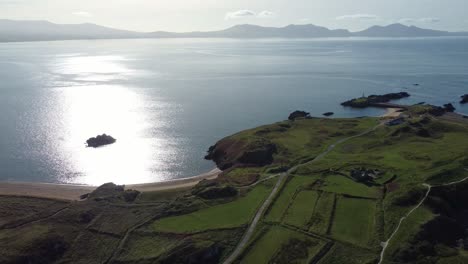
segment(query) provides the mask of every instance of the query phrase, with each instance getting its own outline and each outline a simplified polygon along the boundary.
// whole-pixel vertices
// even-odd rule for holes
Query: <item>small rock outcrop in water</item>
[[[465,94],[461,96],[461,100],[460,103],[463,104],[468,103],[468,94]]]
[[[401,92],[399,93],[391,93],[383,95],[371,95],[367,97],[356,98],[345,102],[341,103],[342,106],[346,106],[358,108],[363,108],[368,107],[374,105],[372,104],[386,103],[392,100],[396,100],[408,97],[411,95],[406,92]]]
[[[310,113],[303,111],[295,111],[289,115],[288,119],[292,121],[299,118],[308,118],[310,117]]]
[[[86,141],[88,147],[92,147],[95,148],[106,145],[112,144],[116,142],[116,139],[115,139],[111,136],[104,134],[103,135],[99,135],[96,137],[91,138]]]
[[[445,111],[448,112],[453,112],[457,109],[450,103],[446,104],[444,106]]]
[[[327,116],[330,116],[334,115],[334,112],[327,112],[322,115],[329,117]]]

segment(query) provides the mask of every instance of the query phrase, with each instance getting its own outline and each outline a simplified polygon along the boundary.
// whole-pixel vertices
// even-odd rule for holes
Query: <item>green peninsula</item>
[[[319,263],[357,263],[468,263],[468,179],[468,119],[448,114],[436,117],[417,108],[405,109],[399,122],[390,122],[384,118],[331,119],[307,117],[284,121],[240,132],[219,141],[210,149],[207,158],[213,160],[223,172],[215,179],[202,181],[193,188],[139,193],[110,184],[99,187],[84,200],[75,202],[15,196],[0,196],[0,263]]]

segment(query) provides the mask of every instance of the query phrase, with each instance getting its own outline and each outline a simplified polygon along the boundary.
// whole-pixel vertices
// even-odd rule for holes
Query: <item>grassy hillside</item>
[[[233,252],[262,205],[269,205],[260,216],[258,226],[235,262],[242,263],[377,263],[382,249],[380,243],[390,238],[402,217],[411,212],[392,238],[385,254],[384,263],[468,263],[467,205],[462,202],[468,199],[468,181],[451,186],[440,185],[468,177],[468,125],[466,121],[447,120],[424,115],[411,109],[404,123],[394,126],[387,126],[378,118],[332,119],[301,119],[281,122],[241,132],[221,140],[210,150],[212,158],[226,169],[218,179],[201,183],[192,189],[140,194],[134,199],[127,200],[128,195],[118,191],[91,194],[86,201],[76,203],[20,197],[0,197],[0,263],[180,263],[221,263]],[[424,182],[434,186],[422,206],[412,211],[422,200],[427,191]],[[270,203],[264,203],[276,184],[279,186]],[[355,137],[365,131],[369,133]]]

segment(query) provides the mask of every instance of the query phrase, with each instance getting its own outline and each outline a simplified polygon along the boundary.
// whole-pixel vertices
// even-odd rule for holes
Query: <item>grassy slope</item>
[[[274,203],[266,217],[266,221],[279,222],[281,221],[284,214],[289,206],[293,200],[294,195],[303,187],[313,183],[317,179],[314,177],[308,177],[300,176],[298,177],[292,177],[288,183],[284,187],[281,191],[281,195],[278,198]]]
[[[153,231],[181,233],[192,232],[222,228],[229,228],[241,226],[247,224],[266,197],[271,190],[271,186],[262,184],[252,189],[246,196],[229,203],[215,206],[185,215],[165,218],[155,221],[152,225]]]
[[[334,238],[354,244],[366,247],[374,235],[375,215],[376,206],[375,201],[363,199],[346,198],[340,197],[337,202],[335,216],[331,233]]]
[[[296,226],[296,227],[305,228],[309,222],[312,215],[314,211],[318,197],[318,193],[315,191],[302,191],[297,194],[292,204],[288,209],[286,213],[285,219],[285,223]]]
[[[311,246],[307,248],[308,253],[308,257],[301,259],[295,261],[294,263],[306,263],[324,246],[324,242],[310,237],[300,233],[286,229],[281,227],[273,226],[260,239],[256,242],[254,246],[249,249],[245,257],[242,261],[242,263],[267,263],[275,259],[272,259],[277,253],[280,250],[281,246],[288,242],[290,239],[294,238],[302,240],[307,240],[311,241],[317,244]]]
[[[363,184],[358,183],[346,177],[339,175],[329,175],[325,180],[325,185],[320,189],[322,190],[335,193],[352,195],[353,196],[357,196],[371,198],[379,198],[381,194],[381,188],[375,187],[370,187]]]
[[[320,242],[318,246],[311,246],[308,250],[308,262],[321,248],[330,249],[322,253],[320,263],[373,263],[379,254],[378,240],[385,240],[395,228],[401,216],[405,214],[419,201],[423,182],[440,183],[463,178],[468,174],[463,168],[468,165],[466,158],[468,152],[467,125],[449,123],[436,120],[425,126],[431,133],[431,137],[422,137],[412,133],[401,133],[397,131],[408,124],[392,127],[382,126],[376,131],[363,137],[353,139],[338,146],[321,160],[310,164],[306,163],[338,140],[367,130],[379,121],[375,118],[357,119],[314,119],[291,122],[287,121],[242,132],[229,138],[246,142],[254,138],[266,138],[278,146],[278,152],[274,157],[274,164],[262,168],[233,170],[231,180],[228,172],[225,181],[239,187],[253,177],[244,177],[243,173],[258,174],[262,177],[268,177],[269,168],[302,164],[288,179],[262,220],[261,227],[270,228],[266,234],[258,233],[258,239],[251,242],[242,262],[262,263],[272,259],[291,238],[303,238]],[[114,251],[120,239],[129,228],[150,217],[165,216],[168,211],[180,215],[157,219],[138,230],[138,235],[131,235],[118,255],[120,261],[139,261],[145,259],[167,258],[185,254],[185,248],[181,251],[175,251],[184,241],[201,249],[209,248],[214,244],[224,244],[223,258],[227,255],[242,235],[241,227],[249,223],[256,211],[270,192],[275,178],[264,184],[259,184],[248,192],[229,202],[222,200],[204,200],[189,193],[149,193],[141,195],[135,204],[116,207],[110,203],[104,202],[85,204],[79,203],[53,217],[12,229],[0,229],[0,244],[5,245],[0,251],[7,260],[9,256],[25,254],[42,238],[52,234],[65,235],[65,240],[74,242],[63,257],[65,261],[97,263],[102,259],[107,259]],[[33,220],[37,217],[42,218],[66,205],[52,202],[39,202],[42,206],[24,200],[12,201],[6,206],[0,203],[1,224]],[[424,207],[416,211],[403,226],[389,247],[388,258],[392,257],[399,245],[418,232],[420,226],[433,218],[434,214]],[[356,167],[377,168],[386,173],[375,182],[381,185],[369,187],[343,176]],[[80,217],[89,211],[96,215],[92,223],[79,222]],[[395,176],[393,185],[384,196],[382,183]],[[459,261],[462,257],[452,256],[440,261]],[[322,247],[330,238],[333,242],[333,248]],[[22,205],[30,205],[27,210],[14,210]],[[222,228],[238,228],[230,234]],[[291,230],[291,225],[308,231]],[[278,130],[279,125],[290,126],[285,130]],[[365,198],[361,199],[351,198],[346,195]]]

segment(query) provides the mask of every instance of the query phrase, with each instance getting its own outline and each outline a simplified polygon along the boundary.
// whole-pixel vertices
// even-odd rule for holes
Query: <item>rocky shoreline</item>
[[[345,102],[341,103],[342,106],[352,107],[355,108],[364,108],[372,106],[380,106],[377,104],[383,103],[387,103],[393,100],[396,100],[405,98],[410,97],[410,94],[406,92],[401,92],[399,93],[392,93],[381,95],[371,95],[367,97],[355,98]]]

